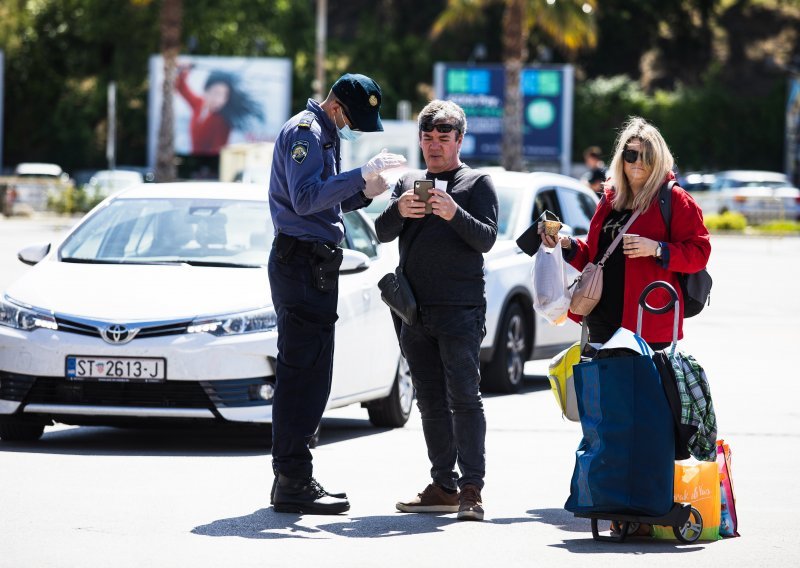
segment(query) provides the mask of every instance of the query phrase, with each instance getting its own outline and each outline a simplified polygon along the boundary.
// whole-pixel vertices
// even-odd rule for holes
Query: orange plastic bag
[[[721,519],[720,479],[718,466],[716,462],[700,462],[688,461],[675,463],[674,491],[674,501],[682,503],[689,503],[698,510],[703,520],[703,528],[701,533],[700,540],[712,541],[720,539],[719,531]],[[665,539],[675,539],[672,527],[653,526],[653,537]]]

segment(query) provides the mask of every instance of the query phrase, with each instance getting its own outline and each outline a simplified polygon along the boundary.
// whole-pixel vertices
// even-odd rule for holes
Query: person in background
[[[586,181],[588,186],[599,196],[602,196],[603,192],[603,184],[606,179],[606,174],[604,169],[600,168],[596,168],[591,171],[589,176]]]
[[[605,181],[607,173],[605,164],[602,159],[602,149],[598,146],[588,146],[583,153],[584,164],[588,170],[581,176],[580,180],[597,192],[597,190],[590,180],[595,179],[602,178],[601,182]]]
[[[483,254],[491,249],[497,237],[498,200],[490,176],[471,169],[460,160],[459,154],[467,128],[466,116],[462,108],[450,101],[434,100],[420,112],[418,119],[420,145],[427,168],[423,178],[436,182],[428,200],[433,213],[425,215],[425,203],[413,191],[414,174],[404,176],[398,181],[387,209],[376,220],[376,231],[381,242],[389,242],[399,237],[400,256],[406,259],[404,271],[414,292],[419,309],[418,321],[414,325],[400,324],[399,335],[401,349],[408,362],[416,393],[433,481],[414,498],[395,504],[398,510],[404,512],[458,513],[459,520],[483,520],[484,514],[481,492],[484,486],[486,424],[479,387],[480,379],[479,350],[485,331],[485,287]],[[454,472],[457,463],[461,474]]]
[[[190,125],[190,136],[193,155],[216,156],[228,142],[232,129],[244,129],[250,119],[264,121],[262,106],[251,98],[249,94],[240,88],[238,76],[222,71],[211,71],[206,80],[202,96],[196,95],[189,86],[187,79],[192,66],[180,66],[175,88],[193,110]]]
[[[343,213],[364,207],[390,187],[380,174],[384,170],[405,165],[404,156],[382,152],[359,168],[340,172],[340,139],[354,140],[362,133],[383,131],[380,117],[381,91],[377,83],[365,75],[345,74],[337,80],[323,103],[309,99],[305,110],[288,120],[282,128],[275,143],[269,190],[269,201],[275,236],[268,263],[268,273],[272,297],[277,317],[278,351],[272,413],[273,446],[272,451],[274,479],[270,498],[276,512],[336,514],[349,510],[350,504],[345,493],[328,493],[313,477],[312,456],[308,446],[319,424],[330,394],[337,313],[339,268],[342,261],[342,250],[338,245],[344,237]],[[364,345],[367,350],[371,338],[364,336]]]

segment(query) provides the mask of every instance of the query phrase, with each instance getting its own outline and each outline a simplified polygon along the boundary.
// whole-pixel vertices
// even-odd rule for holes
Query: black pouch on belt
[[[315,243],[313,252],[314,257],[311,263],[313,283],[316,289],[325,292],[335,289],[338,281],[338,274],[343,258],[343,252],[341,248],[335,247],[330,247],[322,243]]]
[[[274,244],[275,250],[276,248],[277,257],[280,261],[286,263],[293,257],[298,243],[298,240],[283,233],[278,233],[275,239]]]

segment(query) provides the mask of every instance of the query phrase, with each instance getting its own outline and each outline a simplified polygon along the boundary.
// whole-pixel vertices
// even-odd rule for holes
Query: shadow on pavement
[[[293,514],[274,513],[270,507],[245,516],[222,519],[194,528],[191,532],[198,535],[216,537],[227,537],[236,536],[244,538],[261,539],[301,538],[322,539],[334,537],[361,538],[381,538],[442,532],[445,527],[452,524],[466,522],[457,520],[454,514],[447,515],[423,514],[402,514],[350,517],[345,515],[325,517],[311,515],[307,518],[331,520],[342,518],[341,522],[323,523],[313,526],[298,524],[302,516]],[[488,519],[483,524],[500,524],[504,525],[525,522],[534,522],[534,519],[524,518]]]
[[[655,539],[650,537],[629,537],[622,543],[594,541],[591,532],[591,523],[589,519],[579,518],[563,509],[537,509],[527,511],[527,514],[532,515],[535,521],[542,522],[557,527],[561,530],[569,532],[582,533],[583,537],[564,541],[560,544],[552,544],[551,547],[565,549],[573,553],[589,553],[593,554],[602,553],[627,554],[665,553],[684,553],[702,550],[704,546],[696,544],[690,545],[681,544],[676,541]],[[601,535],[609,529],[610,521],[600,520],[598,526]]]
[[[54,430],[48,429],[40,440],[35,442],[0,442],[0,452],[18,452],[23,453],[128,456],[245,456],[270,455],[271,433],[269,426],[264,427],[217,425],[190,426],[110,427],[85,426]],[[391,429],[374,427],[367,420],[332,418],[323,418],[319,446],[387,432]]]
[[[515,394],[484,392],[481,393],[482,397],[487,398],[492,398],[504,396],[524,395],[527,394],[550,390],[550,384],[548,378],[543,375],[524,375],[522,381],[519,391]]]

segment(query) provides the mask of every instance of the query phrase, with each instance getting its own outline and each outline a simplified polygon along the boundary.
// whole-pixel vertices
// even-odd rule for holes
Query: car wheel
[[[518,392],[521,386],[524,373],[524,367],[529,350],[531,332],[528,328],[521,306],[517,303],[511,303],[503,315],[493,357],[484,368],[481,381],[482,385],[482,390],[506,393],[513,393]]]
[[[370,422],[377,427],[388,427],[392,428],[404,426],[408,420],[411,412],[414,398],[414,389],[408,364],[405,358],[401,356],[398,364],[395,381],[389,396],[371,403],[367,406]]]
[[[8,421],[0,421],[0,439],[10,442],[15,441],[34,441],[39,439],[43,435],[45,424],[24,422],[15,420]]]

